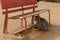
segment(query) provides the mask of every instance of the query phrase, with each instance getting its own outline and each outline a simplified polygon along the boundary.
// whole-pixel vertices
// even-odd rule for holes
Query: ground
[[[52,9],[50,11],[51,12],[51,23],[52,25],[49,27],[50,28],[49,31],[36,31],[36,30],[33,30],[29,35],[30,35],[31,40],[60,40],[60,19],[59,18],[60,18],[60,3],[52,3],[52,2],[42,2],[42,1],[38,2],[38,9]],[[3,35],[2,31],[3,31],[4,16],[0,13],[0,38],[1,40],[20,40],[19,37],[8,37],[9,36]],[[12,26],[10,27],[9,32],[10,30],[14,30],[12,29],[14,27],[14,29],[16,28],[16,23],[20,21],[15,20],[15,24],[11,21],[12,23],[11,22],[9,26]],[[47,12],[39,15],[41,15],[41,17],[46,18],[48,20],[48,13]],[[18,26],[19,24],[17,25]],[[2,9],[0,8],[0,9]],[[1,10],[0,11],[1,12]],[[14,15],[14,14],[13,14]],[[29,22],[29,21],[28,21]]]

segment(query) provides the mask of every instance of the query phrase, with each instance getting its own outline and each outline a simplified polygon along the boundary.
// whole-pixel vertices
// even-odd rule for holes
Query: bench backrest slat
[[[2,6],[3,9],[16,7],[23,6],[36,4],[37,3],[36,0],[1,0]]]
[[[26,10],[25,9],[29,10],[28,9],[36,8],[36,6],[34,6],[36,4],[37,4],[37,0],[1,0],[2,8],[2,9],[6,9],[4,10],[17,7],[21,7],[20,9],[17,9],[8,11],[8,10],[3,12],[3,14],[10,13],[12,12],[16,12],[20,10],[21,12],[22,10],[22,9]],[[28,5],[33,5],[32,7],[29,7],[23,8],[22,7],[23,7],[26,6],[30,6]],[[5,13],[5,12],[6,12],[7,13]]]
[[[31,6],[33,7],[22,8],[24,9],[20,8],[22,9],[18,9],[7,11],[7,13],[10,13],[19,11],[26,10],[38,7],[36,6]],[[6,14],[6,11],[4,11],[3,14]]]

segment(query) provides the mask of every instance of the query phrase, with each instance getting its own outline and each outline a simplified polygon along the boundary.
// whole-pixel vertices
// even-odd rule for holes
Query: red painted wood
[[[39,17],[38,22],[38,29],[40,29],[41,25],[40,19],[40,15],[38,14]]]
[[[3,9],[16,7],[23,6],[36,4],[37,2],[37,0],[1,0],[2,7]]]
[[[32,15],[32,17],[31,22],[34,23],[34,15]],[[35,12],[35,8],[33,8],[33,12]],[[34,6],[35,6],[35,5],[34,4]]]
[[[50,17],[51,13],[50,15],[50,10],[48,10],[49,15],[48,13],[49,17],[49,20],[48,18],[49,22],[49,27],[50,25],[50,20],[51,22]]]
[[[7,28],[8,29],[7,25],[8,27],[8,14],[13,12],[22,11],[22,14],[24,14],[24,10],[33,9],[34,7],[34,9],[38,6],[33,6],[25,8],[24,9],[23,6],[34,5],[37,3],[37,0],[1,0],[2,8],[3,9],[7,10],[2,13],[5,14],[5,19],[4,28],[3,32],[6,33],[8,32]],[[10,11],[5,9],[15,8],[16,7],[22,7],[21,9],[11,10]],[[25,18],[25,36],[27,33],[27,22]]]
[[[24,15],[18,15],[11,17],[8,18],[10,19],[19,19],[17,18],[21,19],[29,17],[35,15],[43,13],[49,11],[47,10],[38,10],[34,12],[25,13]]]
[[[22,11],[22,7],[21,9],[18,9],[7,11],[8,15],[9,14],[13,12]],[[30,6],[32,7],[23,8],[23,10],[27,10],[30,9],[38,7],[36,6]],[[3,14],[6,14],[6,11],[4,11]]]
[[[2,8],[3,9],[7,10],[2,13],[5,14],[5,20],[3,33],[4,31],[4,33],[8,33],[8,29],[7,31],[8,27],[8,14],[13,12],[22,11],[22,14],[24,15],[20,15],[12,17],[10,18],[15,18],[16,17],[22,19],[26,20],[25,21],[25,35],[27,35],[27,30],[28,32],[27,27],[27,22],[26,18],[30,16],[32,16],[32,23],[34,20],[34,15],[38,15],[37,14],[48,11],[49,10],[43,10],[45,11],[41,10],[35,11],[35,8],[38,7],[34,5],[37,4],[37,0],[1,0]],[[28,10],[29,9],[33,9],[33,12],[32,12],[28,14],[24,14],[24,10]],[[16,7],[22,7],[21,9],[11,10],[10,11],[5,9],[15,8]],[[33,6],[25,8],[22,8],[25,6],[30,6],[28,5],[33,5]],[[49,24],[50,22],[50,13],[49,15]],[[43,12],[41,12],[41,11],[42,11]],[[39,18],[39,20],[40,20],[40,19]],[[21,20],[21,22],[22,22],[22,21]],[[39,24],[40,24],[40,23],[39,22]],[[39,27],[40,27],[40,26],[39,25]]]
[[[16,0],[1,0],[3,10],[4,9],[9,8],[18,7],[18,1]]]
[[[32,5],[37,3],[37,0],[19,0],[19,4],[22,4],[24,6],[28,5]]]
[[[25,24],[25,34],[24,32],[25,36],[28,34],[27,26],[27,22],[26,18],[24,18]]]
[[[8,27],[8,14],[5,14],[5,18],[4,25],[3,33],[8,33],[8,29],[7,31]],[[7,9],[5,10],[7,11]],[[6,13],[7,13],[8,12],[6,12]]]

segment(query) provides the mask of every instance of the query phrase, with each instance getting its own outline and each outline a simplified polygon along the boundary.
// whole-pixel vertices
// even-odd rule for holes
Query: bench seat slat
[[[35,15],[46,12],[50,9],[42,9],[44,10],[40,10],[33,12],[27,13],[23,15],[19,15],[11,17],[8,18],[10,19],[19,19],[17,18],[21,19],[29,17],[33,15]]]

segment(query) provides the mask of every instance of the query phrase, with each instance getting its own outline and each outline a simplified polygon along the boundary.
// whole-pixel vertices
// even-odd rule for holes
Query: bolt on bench
[[[4,28],[3,33],[9,33],[7,29],[8,29],[8,19],[20,19],[21,21],[21,26],[24,19],[25,23],[25,30],[24,28],[25,32],[25,36],[26,36],[28,32],[27,33],[28,29],[27,26],[27,22],[26,18],[28,17],[32,17],[32,20],[30,21],[34,22],[34,15],[38,15],[40,17],[39,13],[40,14],[46,12],[48,12],[49,14],[49,23],[50,25],[50,10],[48,9],[44,9],[35,11],[35,8],[39,7],[35,4],[37,4],[37,0],[1,0],[2,10],[6,10],[2,12],[3,14],[4,16],[5,14],[5,18],[4,22],[5,20],[4,24]],[[22,14],[21,15],[17,15],[12,17],[8,17],[8,14],[10,14],[14,12],[19,12],[17,11],[22,11]],[[28,13],[24,13],[25,10],[28,10],[31,9],[34,11]],[[15,7],[21,7],[21,8],[12,10],[8,10],[12,8],[17,8]],[[40,28],[40,18],[39,20],[39,24],[38,22],[39,27],[37,28]],[[29,6],[29,7],[25,7],[24,9],[24,6],[28,6]],[[19,33],[17,32],[13,34]],[[33,5],[31,6],[28,5]]]

